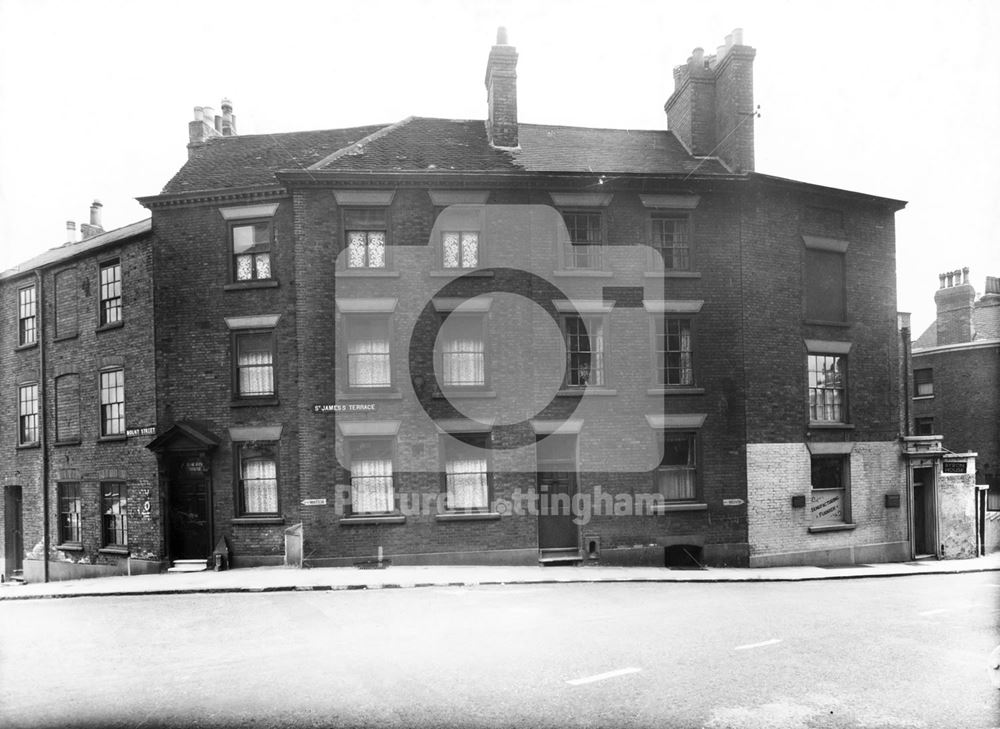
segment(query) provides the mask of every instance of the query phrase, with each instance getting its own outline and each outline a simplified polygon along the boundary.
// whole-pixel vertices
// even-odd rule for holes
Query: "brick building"
[[[96,201],[77,241],[74,223],[68,223],[68,242],[0,275],[0,296],[3,302],[0,329],[0,431],[5,453],[0,465],[0,483],[4,495],[0,526],[4,534],[2,572],[7,579],[22,573],[30,581],[161,570],[163,550],[160,535],[155,460],[145,446],[156,425],[152,322],[152,238],[149,220],[104,233],[101,224],[101,205]]]
[[[236,566],[282,562],[291,543],[295,560],[310,565],[350,564],[383,558],[396,562],[672,564],[693,559],[710,564],[760,565],[909,559],[906,471],[900,445],[900,372],[894,289],[894,214],[902,202],[755,173],[752,49],[736,30],[713,55],[698,49],[675,71],[664,130],[620,130],[526,124],[517,119],[516,51],[502,30],[486,61],[486,122],[410,117],[394,124],[321,131],[239,136],[229,102],[220,115],[199,106],[189,129],[189,159],[159,194],[139,199],[152,214],[151,280],[150,415],[157,434],[146,441],[154,466],[160,559],[205,558],[219,550]]]
[[[985,280],[985,292],[980,297],[969,280],[969,269],[941,273],[935,297],[937,312],[936,320],[912,343],[911,417],[914,436],[939,439],[945,452],[975,453],[970,472],[976,476],[970,485],[989,486],[988,490],[971,491],[961,498],[969,504],[961,524],[953,527],[971,538],[980,551],[1000,549],[1000,278],[987,276]],[[925,505],[927,530],[946,528],[936,524],[933,491],[929,489]],[[931,530],[926,540],[933,546],[940,543]],[[928,486],[934,473],[927,472]]]

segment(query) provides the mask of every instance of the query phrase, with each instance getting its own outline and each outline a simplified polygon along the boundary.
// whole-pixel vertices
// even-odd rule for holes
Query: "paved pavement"
[[[257,567],[216,572],[212,571],[111,577],[28,584],[3,583],[0,587],[0,600],[120,595],[370,589],[445,586],[551,583],[638,582],[787,582],[962,573],[1000,570],[1000,552],[982,557],[963,560],[924,560],[904,563],[870,564],[824,568],[811,566],[796,567],[676,569],[654,567],[564,566],[390,566],[379,569],[363,569],[352,567],[325,568]]]

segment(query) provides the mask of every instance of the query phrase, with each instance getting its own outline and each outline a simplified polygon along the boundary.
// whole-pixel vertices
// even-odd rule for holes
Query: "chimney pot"
[[[102,226],[101,218],[102,204],[99,200],[94,200],[90,208],[90,225],[98,227]]]
[[[76,243],[76,223],[71,220],[66,221],[67,237],[67,243]]]
[[[743,32],[742,28],[737,28],[733,30],[731,35],[733,44],[736,45],[743,45]]]
[[[503,26],[499,26],[497,32],[497,36],[496,45],[508,45],[508,36],[507,29]]]
[[[969,284],[969,267],[965,267],[962,269],[963,279],[963,284]]]
[[[946,285],[946,274],[942,273],[940,274],[939,275],[939,289],[944,289]]]

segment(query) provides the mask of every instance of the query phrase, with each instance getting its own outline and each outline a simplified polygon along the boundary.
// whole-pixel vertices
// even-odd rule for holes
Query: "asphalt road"
[[[991,683],[986,657],[1000,642],[1000,572],[797,583],[584,584],[319,592],[121,597],[0,602],[0,727],[463,726],[745,727],[1000,728],[1000,692]]]

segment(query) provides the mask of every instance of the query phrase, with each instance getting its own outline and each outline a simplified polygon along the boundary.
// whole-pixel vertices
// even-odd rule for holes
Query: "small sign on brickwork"
[[[740,506],[745,503],[743,499],[737,499],[723,499],[723,506]]]
[[[324,413],[331,412],[335,413],[346,412],[372,412],[376,411],[376,403],[358,403],[336,404],[313,404],[313,412],[318,413]]]
[[[130,428],[126,429],[126,437],[135,437],[156,435],[156,426],[151,425],[149,426],[145,426],[134,428]]]
[[[303,506],[323,506],[327,505],[327,498],[313,498],[311,499],[305,499],[301,502]]]
[[[959,461],[945,460],[942,464],[942,472],[948,474],[965,474],[967,471],[967,462],[963,460]]]

